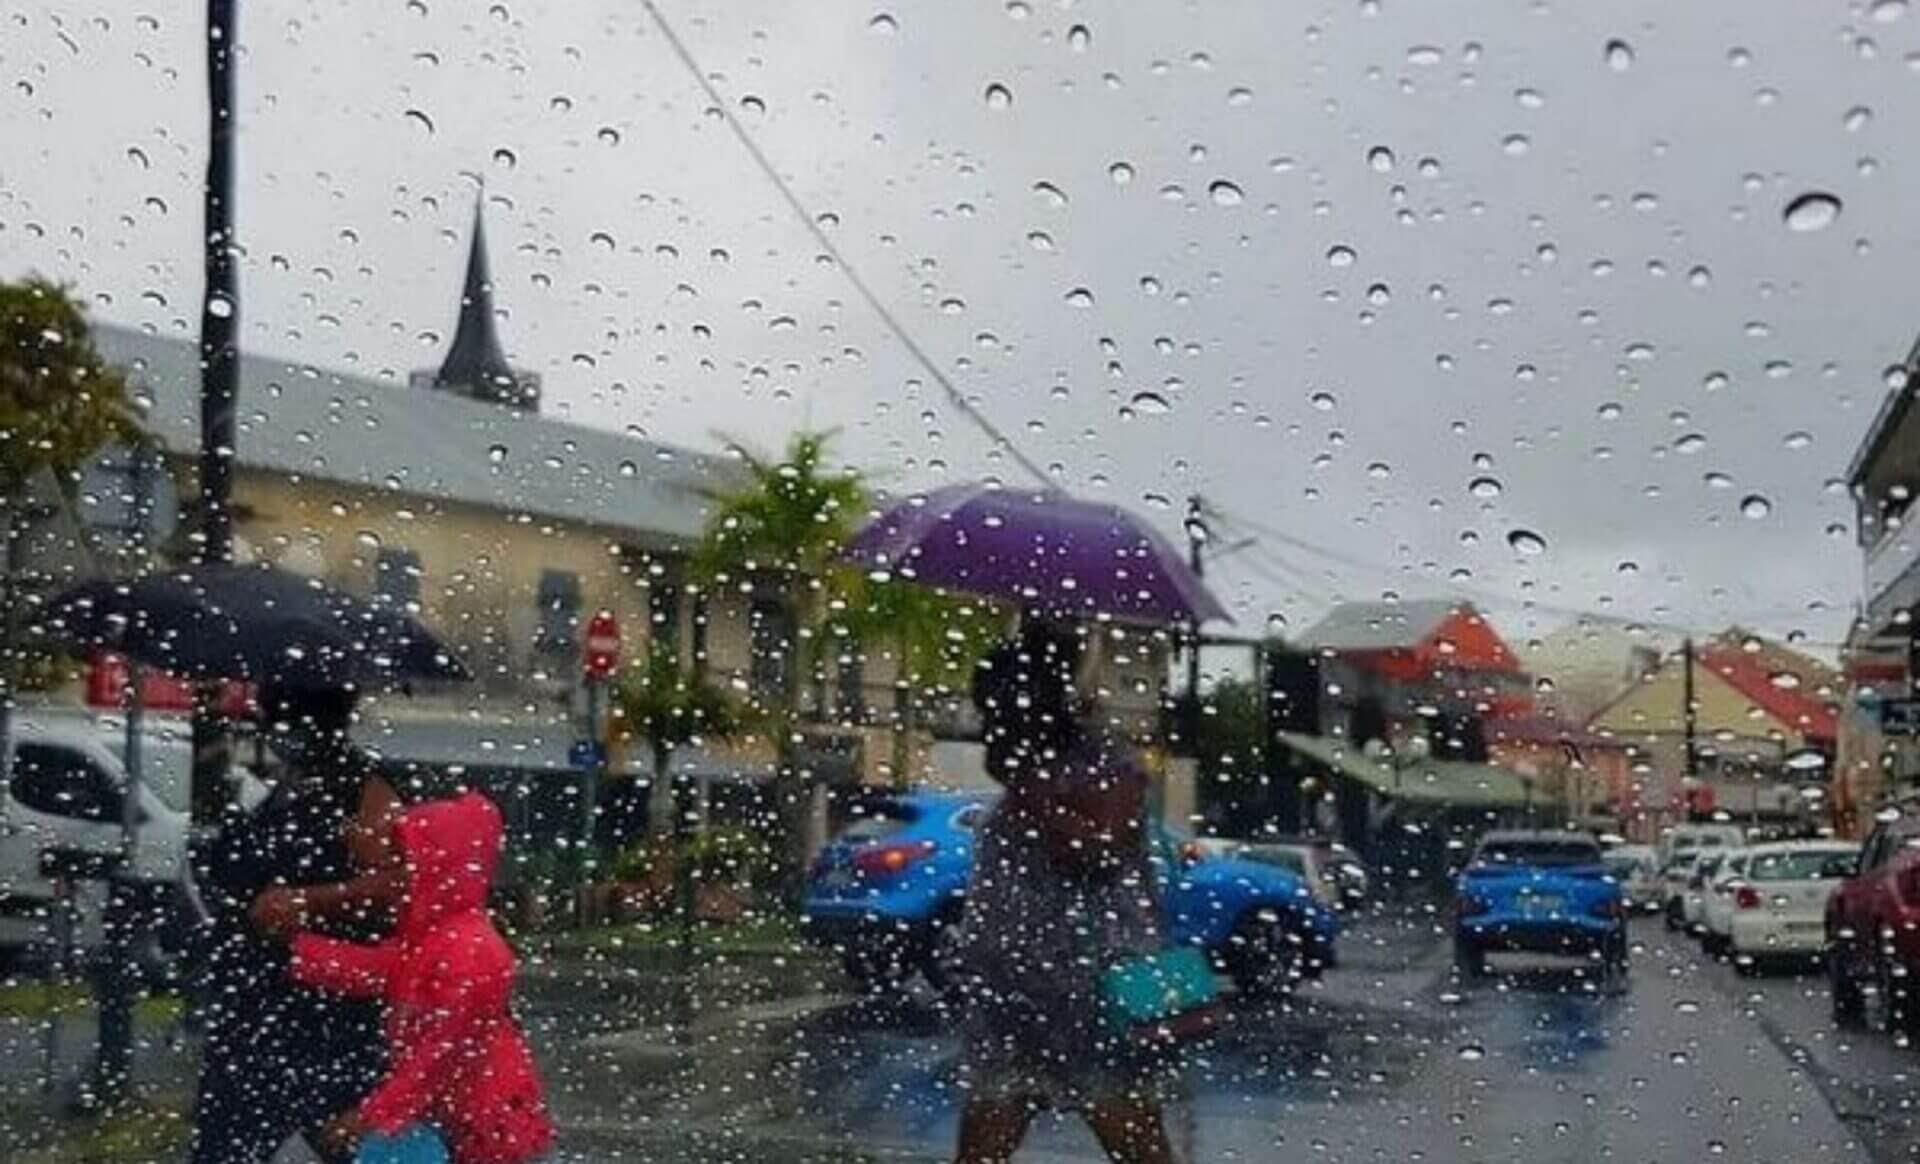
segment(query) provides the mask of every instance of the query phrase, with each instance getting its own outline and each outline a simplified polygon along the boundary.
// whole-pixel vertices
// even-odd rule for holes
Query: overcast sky
[[[661,4],[796,193],[939,365],[1064,486],[1149,511],[1177,535],[1179,500],[1194,492],[1274,533],[1217,564],[1216,583],[1244,628],[1311,622],[1333,598],[1444,594],[1452,583],[1557,609],[1499,612],[1516,637],[1563,624],[1565,606],[1713,627],[1736,621],[1836,640],[1859,597],[1859,555],[1839,477],[1920,323],[1912,287],[1920,184],[1910,160],[1920,102],[1920,14],[1900,5],[1801,0],[1320,3],[917,0]],[[831,266],[717,117],[635,0],[243,4],[239,182],[243,334],[249,348],[400,381],[437,359],[452,325],[475,181],[483,173],[504,339],[515,362],[543,372],[550,413],[709,449],[721,431],[772,446],[797,425],[844,427],[840,453],[899,488],[1019,470],[989,449]],[[38,270],[76,283],[101,316],[191,337],[197,325],[204,113],[197,4],[28,3],[0,20],[0,276]],[[1811,190],[1838,198],[1838,218],[1790,230],[1784,208]],[[1516,530],[1539,535],[1540,553],[1515,550]]]

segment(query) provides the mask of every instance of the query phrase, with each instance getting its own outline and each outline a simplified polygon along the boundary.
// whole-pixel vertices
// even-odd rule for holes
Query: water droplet
[[[1502,142],[1502,150],[1506,155],[1514,157],[1522,156],[1529,152],[1531,143],[1526,135],[1517,133],[1506,136]]]
[[[1114,184],[1124,186],[1129,184],[1134,180],[1135,172],[1132,165],[1124,161],[1116,161],[1109,166],[1108,173]]]
[[[1416,45],[1409,48],[1406,53],[1406,59],[1408,63],[1418,66],[1431,66],[1439,64],[1443,58],[1442,50],[1436,46],[1428,45]]]
[[[1544,107],[1545,100],[1542,94],[1537,90],[1529,88],[1522,88],[1515,91],[1514,96],[1516,101],[1522,108],[1531,109],[1538,109]]]
[[[1679,999],[1674,1004],[1674,1008],[1677,1013],[1689,1015],[1697,1013],[1702,1009],[1698,1001],[1690,999]]]
[[[1786,448],[1793,450],[1799,450],[1807,448],[1813,443],[1813,436],[1808,432],[1800,430],[1787,434],[1783,442]]]
[[[1023,0],[1007,0],[1005,11],[1010,19],[1018,21],[1025,21],[1031,14],[1031,6]]]
[[[1395,164],[1395,156],[1392,150],[1385,146],[1375,146],[1368,152],[1367,157],[1368,164],[1375,172],[1384,173],[1391,172]]]
[[[1049,182],[1041,181],[1035,183],[1032,188],[1034,193],[1050,208],[1057,209],[1063,208],[1068,205],[1068,197],[1061,189]]]
[[[1732,476],[1720,471],[1709,471],[1703,475],[1703,481],[1709,488],[1718,489],[1727,489],[1732,487],[1734,483]]]
[[[1855,106],[1847,111],[1843,119],[1843,127],[1848,132],[1858,132],[1864,129],[1871,122],[1873,114],[1871,109],[1865,106]]]
[[[1617,402],[1605,402],[1597,408],[1596,413],[1602,420],[1616,420],[1623,414],[1623,407]]]
[[[1142,391],[1134,393],[1129,402],[1130,407],[1137,415],[1165,415],[1171,412],[1172,408],[1167,398],[1159,393],[1152,391]]]
[[[1309,398],[1309,403],[1315,410],[1323,412],[1331,412],[1336,406],[1337,402],[1335,396],[1329,392],[1321,391],[1312,394]]]
[[[627,478],[637,477],[639,471],[637,463],[631,460],[621,460],[617,467],[617,472],[620,477]]]
[[[1759,494],[1750,494],[1742,500],[1740,508],[1742,515],[1750,519],[1761,519],[1769,516],[1772,510],[1772,502],[1764,496]]]
[[[1797,689],[1801,684],[1801,676],[1789,671],[1779,671],[1772,673],[1769,677],[1769,681],[1774,687],[1788,690]]]
[[[1688,455],[1698,453],[1706,447],[1707,439],[1702,433],[1689,433],[1676,440],[1673,446],[1676,452]]]
[[[1083,24],[1075,24],[1068,31],[1068,45],[1075,52],[1086,52],[1090,46],[1091,36],[1089,28]]]
[[[620,142],[621,136],[618,130],[612,126],[601,126],[596,133],[596,138],[604,144],[611,146],[617,146]]]
[[[1035,251],[1050,252],[1055,249],[1054,239],[1044,231],[1030,231],[1027,236],[1028,243]]]
[[[1729,377],[1723,372],[1716,371],[1708,374],[1702,380],[1702,388],[1708,392],[1715,392],[1725,389],[1730,383]]]
[[[1372,462],[1367,467],[1367,472],[1370,478],[1381,480],[1388,479],[1391,475],[1391,469],[1389,465],[1383,462]]]
[[[1082,308],[1087,308],[1093,306],[1095,301],[1094,294],[1086,287],[1077,287],[1070,290],[1065,294],[1064,299],[1069,305]]]
[[[1527,556],[1536,556],[1545,552],[1547,544],[1544,538],[1536,532],[1522,528],[1511,530],[1507,535],[1507,543],[1517,553]]]
[[[1632,68],[1635,61],[1635,54],[1631,45],[1622,39],[1612,39],[1606,43],[1604,58],[1608,68],[1616,72],[1625,72]]]
[[[1784,221],[1790,230],[1805,233],[1821,231],[1833,225],[1841,215],[1842,203],[1838,197],[1824,192],[1814,191],[1801,194],[1788,203],[1783,213]]]
[[[610,233],[603,231],[597,231],[590,235],[589,243],[601,246],[610,252],[616,249],[616,241]]]
[[[512,150],[502,147],[494,150],[492,156],[493,162],[502,168],[510,170],[517,166],[517,156]]]
[[[1500,496],[1503,490],[1503,485],[1497,478],[1486,476],[1473,478],[1468,485],[1468,491],[1472,496],[1482,499],[1490,499]]]
[[[1285,631],[1289,624],[1284,614],[1277,612],[1267,614],[1266,621],[1266,629],[1270,635],[1280,635]]]
[[[1140,278],[1139,285],[1143,293],[1152,296],[1159,295],[1163,288],[1159,279],[1151,275],[1147,275]]]
[[[563,113],[571,111],[573,104],[572,99],[565,95],[556,95],[550,99],[549,105],[551,110]]]
[[[1236,87],[1228,91],[1227,98],[1227,104],[1231,107],[1244,107],[1252,103],[1254,94],[1250,88],[1242,87]]]
[[[208,300],[206,304],[206,312],[215,317],[224,319],[233,316],[233,303],[228,297],[217,295]]]
[[[989,110],[1002,111],[1011,107],[1013,100],[1011,92],[1004,84],[992,83],[987,86],[984,92],[984,99]]]
[[[1765,373],[1769,378],[1782,379],[1791,375],[1793,370],[1792,362],[1782,359],[1775,359],[1767,362],[1764,366]]]
[[[417,125],[431,136],[435,131],[435,126],[430,117],[422,110],[410,108],[403,113],[404,119]]]
[[[1486,1053],[1483,1047],[1477,1044],[1469,1043],[1458,1048],[1457,1053],[1458,1058],[1464,1061],[1474,1062],[1484,1059]]]
[[[871,32],[882,35],[892,35],[898,31],[898,24],[896,19],[892,14],[885,12],[880,12],[871,17],[868,23],[868,27]]]
[[[1337,268],[1346,268],[1352,266],[1357,259],[1357,254],[1352,248],[1345,245],[1337,245],[1326,251],[1326,260],[1330,266]]]
[[[489,446],[487,453],[488,460],[494,464],[499,464],[504,462],[508,454],[508,449],[506,445],[497,443]]]
[[[1872,19],[1879,23],[1890,23],[1898,20],[1906,13],[1908,6],[1907,0],[1876,0],[1870,10]]]
[[[1209,184],[1208,191],[1214,205],[1225,207],[1238,206],[1244,201],[1243,191],[1235,184],[1224,179],[1218,179]]]
[[[143,170],[150,169],[151,163],[146,153],[136,145],[127,149],[126,156]]]

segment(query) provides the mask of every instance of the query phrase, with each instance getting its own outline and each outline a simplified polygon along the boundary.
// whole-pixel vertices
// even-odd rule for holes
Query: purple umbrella
[[[1159,624],[1231,618],[1170,543],[1148,524],[1120,507],[1073,498],[1065,493],[975,483],[951,486],[906,499],[879,516],[853,539],[842,556],[859,565],[929,585],[1016,602],[1026,611],[1064,618],[1108,617]]]

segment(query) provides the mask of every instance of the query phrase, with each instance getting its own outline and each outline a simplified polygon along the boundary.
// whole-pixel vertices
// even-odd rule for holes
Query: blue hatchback
[[[1608,872],[1598,843],[1592,836],[1552,831],[1507,831],[1485,834],[1456,883],[1454,939],[1456,962],[1464,975],[1484,974],[1486,952],[1508,950],[1599,957],[1607,970],[1625,969],[1628,947],[1622,886]]]
[[[810,938],[838,951],[848,974],[870,987],[898,983],[919,971],[939,990],[950,985],[951,956],[972,871],[974,833],[992,807],[992,796],[915,791],[872,800],[862,815],[823,850],[811,873],[804,922]],[[1153,843],[1173,939],[1206,948],[1246,993],[1273,994],[1333,964],[1340,923],[1337,915],[1314,900],[1303,881],[1287,868],[1250,859],[1213,855],[1157,826]]]

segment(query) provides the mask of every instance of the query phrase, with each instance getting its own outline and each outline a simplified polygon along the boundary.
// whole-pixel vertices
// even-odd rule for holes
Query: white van
[[[21,712],[14,723],[13,755],[4,788],[0,788],[0,962],[45,939],[45,922],[57,888],[43,872],[44,856],[53,849],[110,859],[122,853],[124,844],[123,808],[126,784],[124,731],[83,716]],[[185,797],[191,765],[190,744],[151,730],[142,735],[142,774],[131,877],[150,884],[185,884],[189,819]],[[96,883],[80,894],[92,930],[102,892]]]
[[[1689,856],[1703,849],[1743,846],[1746,840],[1744,831],[1738,824],[1688,824],[1675,826],[1664,834],[1658,841],[1658,865],[1663,869],[1677,858]]]

